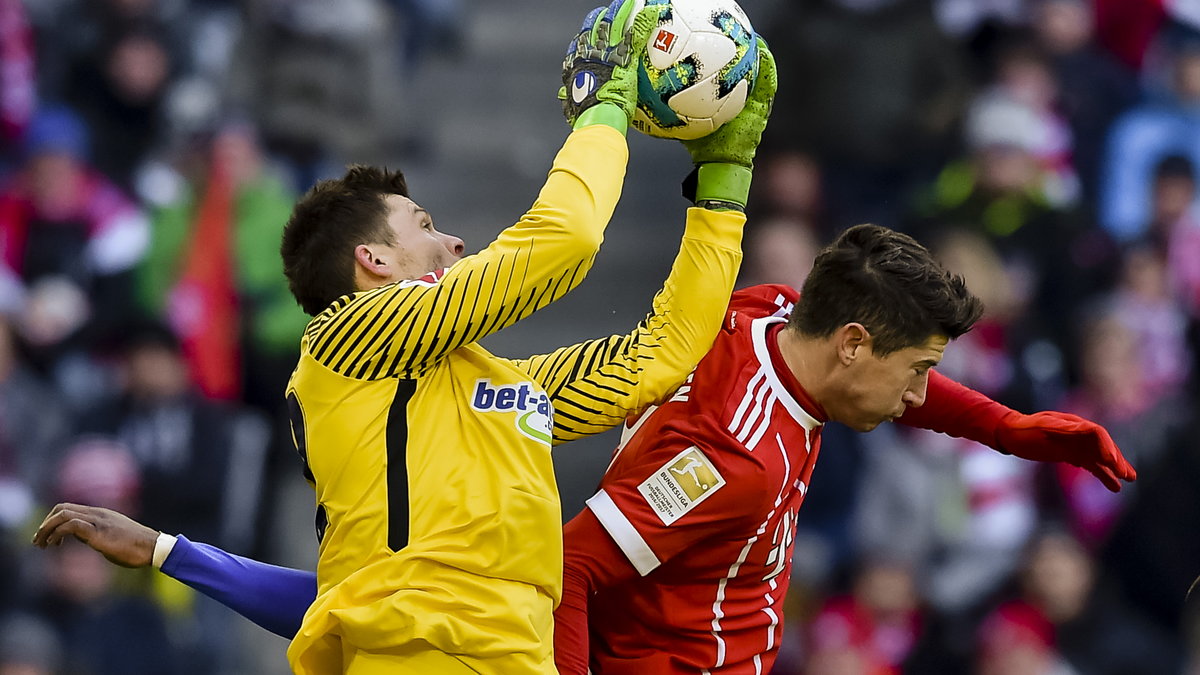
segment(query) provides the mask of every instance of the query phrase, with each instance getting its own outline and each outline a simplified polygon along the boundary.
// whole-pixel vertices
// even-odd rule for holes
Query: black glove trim
[[[698,183],[699,165],[696,165],[688,175],[683,180],[681,185],[682,191],[682,196],[690,202],[695,204],[697,195]]]
[[[735,202],[710,199],[695,202],[695,207],[715,211],[735,211],[743,213],[746,212],[744,206]]]

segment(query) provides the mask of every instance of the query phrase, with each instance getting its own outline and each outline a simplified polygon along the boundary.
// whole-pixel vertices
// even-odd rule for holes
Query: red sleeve
[[[1003,452],[997,438],[997,433],[1004,419],[1017,412],[939,373],[935,370],[930,370],[925,403],[917,408],[909,407],[897,421],[905,425],[931,430],[974,441]]]
[[[589,664],[589,638],[587,616],[588,600],[597,590],[637,578],[638,573],[589,509],[585,509],[564,527],[564,564],[562,601],[554,613],[554,644],[555,662],[560,675],[587,675]]]

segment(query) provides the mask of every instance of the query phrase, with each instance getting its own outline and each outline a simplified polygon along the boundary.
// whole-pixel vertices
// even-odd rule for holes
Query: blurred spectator
[[[1073,181],[1073,169],[1070,163],[1071,139],[1069,129],[1053,110],[1053,100],[1056,95],[1057,83],[1041,61],[1027,52],[1011,51],[1002,58],[1000,82],[981,93],[970,104],[966,125],[967,143],[972,152],[990,155],[979,162],[979,180],[998,191],[1025,189],[1030,196],[1055,209],[1073,204],[1073,189],[1064,183]],[[991,223],[993,230],[1003,226]],[[1017,166],[1018,161],[1029,166]]]
[[[117,586],[118,569],[84,544],[70,539],[46,553],[46,588],[32,598],[27,610],[54,626],[59,639],[64,646],[63,652],[69,671],[99,675],[172,675],[179,672],[177,655],[169,639],[164,616],[152,602],[142,597],[122,593]]]
[[[794,150],[766,153],[757,163],[759,177],[751,196],[754,211],[807,220],[821,240],[832,239],[834,232],[826,230],[830,214],[826,213],[823,192],[823,184],[821,168],[816,158],[809,153]]]
[[[1042,178],[1041,191],[1052,205],[1060,207],[1076,205],[1080,195],[1079,179],[1073,162],[1074,139],[1071,128],[1059,110],[1061,85],[1047,57],[1036,45],[1022,41],[1014,41],[999,50],[996,60],[994,78],[991,88],[998,96],[1007,98],[1026,107],[1031,114],[1037,118],[1035,124],[1039,131],[1029,149],[1037,161]],[[974,118],[977,123],[994,124],[995,120]]]
[[[184,50],[188,44],[187,31],[181,22],[185,19],[185,8],[195,0],[40,0],[26,4],[35,29],[37,52],[38,80],[43,98],[47,100],[65,100],[73,87],[83,83],[82,76],[89,72],[95,73],[105,51],[119,36],[131,30],[147,30],[159,38],[173,50]],[[171,54],[173,61],[182,56],[181,52]]]
[[[1150,206],[1154,170],[1168,155],[1181,155],[1188,158],[1194,166],[1200,162],[1200,114],[1197,107],[1200,103],[1200,42],[1194,42],[1179,48],[1166,65],[1167,87],[1165,91],[1150,91],[1148,100],[1120,116],[1110,130],[1101,177],[1099,211],[1101,224],[1120,241],[1131,241],[1145,234],[1145,228],[1151,220]]]
[[[1001,586],[1018,565],[1020,554],[1036,525],[1037,513],[1033,490],[1033,464],[964,440],[891,424],[867,435],[864,473],[857,498],[856,530],[859,552],[878,553],[911,563],[923,595],[937,612],[957,617],[969,613]]]
[[[1126,252],[1118,285],[1112,297],[1113,310],[1117,318],[1133,333],[1138,346],[1137,361],[1143,394],[1151,403],[1180,393],[1191,372],[1192,359],[1187,342],[1187,318],[1175,300],[1168,275],[1167,262],[1157,249],[1140,245]]]
[[[177,337],[163,325],[146,325],[129,329],[124,342],[121,364],[124,387],[120,397],[97,408],[81,422],[86,431],[106,434],[120,440],[134,456],[143,479],[140,504],[157,529],[179,532],[238,551],[247,551],[256,517],[266,438],[265,422],[240,408],[214,402],[199,395],[190,379]]]
[[[226,399],[239,397],[268,411],[282,406],[282,392],[296,360],[298,340],[309,318],[298,306],[288,290],[278,249],[281,232],[290,214],[295,195],[267,166],[255,130],[246,124],[231,121],[196,142],[183,163],[183,180],[173,198],[152,212],[153,231],[148,254],[138,270],[138,294],[141,306],[152,316],[167,316],[184,341],[193,379],[207,395]],[[224,357],[206,359],[200,341],[223,341]],[[197,278],[196,262],[213,265],[220,261],[220,278]],[[219,326],[218,317],[221,310],[230,313],[227,323]]]
[[[1134,70],[1117,61],[1110,51],[1102,49],[1095,41],[1094,4],[1088,0],[1036,0],[1031,24],[1037,44],[1047,56],[1056,80],[1058,89],[1057,106],[1071,127],[1073,142],[1072,158],[1085,195],[1091,200],[1095,199],[1104,147],[1104,140],[1110,126],[1119,114],[1134,104],[1139,94]]]
[[[54,501],[66,501],[105,507],[133,515],[140,513],[141,476],[136,462],[125,446],[107,437],[89,434],[77,440],[67,448],[58,467],[53,488],[48,494]]]
[[[38,618],[28,615],[16,614],[0,619],[0,675],[59,675],[65,658],[62,646],[52,627]]]
[[[906,566],[879,560],[867,560],[856,574],[850,594],[831,598],[825,604],[810,625],[810,649],[804,671],[810,675],[836,675],[855,673],[874,675],[897,674],[902,672],[902,665],[918,640],[921,628],[920,603],[911,571]]]
[[[163,616],[152,602],[142,597],[125,593],[118,588],[118,569],[84,545],[71,539],[44,555],[40,583],[25,586],[20,609],[52,625],[59,642],[66,672],[99,675],[165,675],[177,672]],[[140,479],[135,461],[122,445],[104,437],[85,437],[66,448],[57,470],[52,490],[45,495],[52,501],[75,501],[137,514]]]
[[[0,275],[21,281],[29,291],[19,331],[39,367],[50,373],[72,403],[84,403],[96,393],[91,380],[71,381],[80,373],[89,373],[87,356],[95,342],[111,334],[129,317],[131,268],[143,257],[149,233],[148,223],[140,209],[87,163],[88,137],[80,119],[67,108],[53,107],[40,110],[25,133],[23,166],[0,186]]]
[[[59,452],[68,436],[73,422],[59,398],[51,388],[34,375],[20,354],[13,332],[10,315],[0,315],[0,531],[23,526],[37,504],[44,502],[43,497],[49,493]]]
[[[248,17],[232,70],[231,93],[236,104],[247,110],[262,133],[266,150],[285,160],[296,173],[293,187],[301,192],[349,158],[364,164],[388,159],[387,151],[394,147],[415,109],[400,99],[399,80],[384,8],[375,0],[343,0],[333,13],[325,0],[293,0],[289,2],[254,0],[248,4]]]
[[[936,25],[929,3],[918,0],[817,0],[801,3],[783,3],[775,16],[756,25],[772,46],[781,71],[803,86],[781,88],[776,99],[776,117],[789,123],[769,126],[764,147],[777,151],[809,149],[820,159],[831,209],[843,224],[866,222],[894,225],[900,196],[940,164],[967,85],[961,55]]]
[[[1200,211],[1197,207],[1197,188],[1195,166],[1185,156],[1169,155],[1161,160],[1155,168],[1152,190],[1151,219],[1145,229],[1147,242],[1166,262],[1171,289],[1182,309],[1195,321],[1200,319]]]
[[[1046,194],[1046,180],[1035,153],[1049,132],[1043,120],[1029,105],[1001,92],[989,92],[973,102],[965,128],[969,155],[948,164],[920,200],[909,226],[925,235],[952,229],[966,229],[983,235],[1003,259],[1011,280],[1020,282],[1015,288],[1019,303],[1029,309],[1020,319],[1027,337],[1028,350],[1016,357],[1027,360],[1026,369],[1037,374],[1041,399],[1033,403],[1039,408],[1051,407],[1061,392],[1054,390],[1066,377],[1064,356],[1072,344],[1069,332],[1060,317],[1070,314],[1081,300],[1112,283],[1110,270],[1117,253],[1116,248],[1101,231],[1090,226],[1081,211],[1055,206]]]
[[[1198,646],[1195,621],[1200,595],[1186,595],[1200,571],[1200,538],[1194,537],[1195,523],[1200,522],[1200,492],[1193,487],[1200,483],[1200,459],[1195,440],[1200,431],[1200,401],[1192,400],[1191,409],[1179,415],[1172,426],[1175,432],[1166,442],[1166,453],[1144,471],[1139,468],[1138,489],[1126,506],[1102,552],[1107,569],[1131,604],[1144,613],[1163,629],[1185,640],[1193,651]],[[1142,431],[1151,432],[1151,428],[1143,426]]]
[[[1062,410],[1084,416],[1105,426],[1128,459],[1142,472],[1153,474],[1185,420],[1186,408],[1178,398],[1164,398],[1154,395],[1152,382],[1144,376],[1144,345],[1133,325],[1114,308],[1103,309],[1083,322],[1080,328],[1081,348],[1080,384],[1060,406]],[[1090,476],[1070,465],[1060,464],[1052,467],[1065,500],[1067,522],[1078,539],[1090,549],[1095,550],[1106,541],[1125,506],[1136,497],[1140,484],[1131,485],[1120,493],[1112,494]]]
[[[1073,538],[1057,531],[1040,535],[1030,550],[1022,571],[1018,598],[999,607],[983,623],[979,632],[980,671],[986,675],[1013,674],[1043,675],[1074,673],[1093,675],[1165,674],[1179,672],[1180,654],[1162,634],[1147,623],[1098,582],[1095,562]]]
[[[801,216],[779,215],[747,228],[745,263],[742,270],[742,286],[764,283],[783,283],[799,289],[808,275],[821,244],[812,224]]]
[[[199,395],[190,379],[178,340],[165,326],[147,325],[131,329],[125,340],[122,364],[123,396],[96,410],[84,423],[84,428],[116,437],[131,451],[143,478],[140,503],[147,522],[167,533],[181,533],[243,553],[251,552],[258,518],[269,431],[267,423],[258,416],[237,406],[216,403]],[[209,598],[183,593],[194,613],[179,617],[189,628],[184,672],[199,675],[229,672],[238,658],[233,622],[238,619]],[[175,594],[185,590],[175,586]]]
[[[7,166],[13,162],[19,149],[18,143],[33,114],[37,101],[32,30],[22,0],[0,0],[0,162]]]
[[[977,658],[977,672],[981,675],[1077,675],[1057,650],[1054,643],[1054,625],[1036,608],[1022,602],[1013,602],[1001,606],[989,615],[980,628]]]
[[[95,167],[125,190],[132,191],[136,175],[151,151],[164,142],[163,105],[169,86],[177,71],[165,32],[161,27],[141,24],[127,27],[105,39],[94,59],[78,65],[69,85],[65,101],[77,110],[86,122],[94,140],[92,146]]]

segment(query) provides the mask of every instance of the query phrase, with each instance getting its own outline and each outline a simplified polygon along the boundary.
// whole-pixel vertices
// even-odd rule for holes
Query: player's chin
[[[847,425],[856,431],[861,432],[870,432],[886,421],[891,421],[890,416],[889,418],[876,420],[865,421],[852,425]]]

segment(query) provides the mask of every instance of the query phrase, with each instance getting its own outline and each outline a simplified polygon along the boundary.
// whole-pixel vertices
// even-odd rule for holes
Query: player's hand
[[[690,153],[694,164],[719,163],[736,164],[752,170],[755,155],[770,115],[778,84],[775,60],[765,41],[759,36],[755,41],[758,54],[758,75],[744,107],[735,117],[710,134],[697,139],[681,141]]]
[[[997,434],[997,441],[1001,450],[1028,460],[1065,462],[1089,471],[1104,483],[1109,490],[1117,493],[1121,488],[1121,480],[1130,481],[1136,480],[1136,472],[1123,455],[1106,430],[1100,425],[1075,415],[1053,411],[1045,411],[1030,415],[1012,414],[1003,420]]]
[[[152,562],[154,547],[159,533],[117,512],[105,508],[65,503],[60,503],[51,510],[37,530],[33,538],[33,544],[41,548],[60,544],[65,538],[73,536],[100,553],[109,561],[120,566],[134,568],[150,566]]]
[[[597,103],[604,102],[616,104],[631,121],[637,102],[637,72],[638,64],[646,50],[650,34],[657,23],[662,6],[650,6],[643,9],[632,23],[628,31],[624,30],[634,6],[633,0],[614,0],[610,5],[592,10],[586,17],[577,36],[570,44],[563,65],[563,87],[559,92],[564,114],[568,122],[573,125],[581,113]]]

